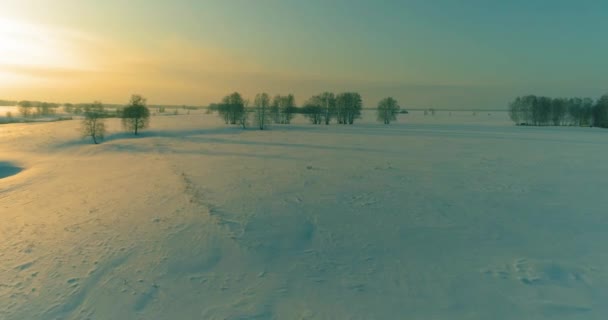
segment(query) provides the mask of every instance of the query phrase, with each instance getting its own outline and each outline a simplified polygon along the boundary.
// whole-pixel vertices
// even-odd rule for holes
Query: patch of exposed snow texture
[[[591,128],[517,127],[510,124],[505,112],[439,112],[435,117],[414,111],[389,126],[375,123],[371,112],[353,126],[313,126],[298,118],[294,125],[273,125],[266,131],[225,126],[217,116],[194,112],[189,115],[152,117],[150,128],[137,137],[122,132],[118,119],[107,120],[110,133],[100,146],[79,138],[79,121],[0,125],[0,163],[5,164],[0,182],[0,319],[543,319],[605,319],[608,314],[608,201],[607,130]]]

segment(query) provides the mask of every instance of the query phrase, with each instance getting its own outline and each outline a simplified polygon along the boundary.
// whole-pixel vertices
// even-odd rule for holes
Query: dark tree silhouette
[[[323,106],[323,99],[321,95],[317,95],[312,97],[306,101],[304,105],[301,109],[301,113],[313,124],[321,124],[323,120],[323,115],[325,114],[325,110]]]
[[[245,123],[243,120],[244,118],[246,122],[246,117],[245,102],[241,95],[237,92],[228,95],[223,98],[221,103],[217,107],[219,114],[224,120],[228,124],[239,124],[243,125]]]
[[[256,123],[260,130],[264,130],[266,126],[266,121],[270,106],[270,96],[266,93],[261,93],[256,95],[254,102],[255,119]]]
[[[608,117],[602,108],[608,108],[608,95],[603,96],[594,104],[593,100],[589,98],[559,98],[539,97],[532,95],[526,95],[528,96],[518,97],[509,104],[509,115],[512,121],[519,125],[531,125],[540,126],[553,125],[558,126],[563,125],[586,126],[608,126],[608,124],[603,124],[603,117]]]
[[[94,143],[94,144],[98,144],[102,139],[103,141],[106,132],[104,114],[104,108],[100,101],[95,101],[92,105],[88,107],[81,124],[82,136],[84,137],[82,138],[91,137]]]
[[[551,121],[553,125],[558,126],[563,125],[566,119],[568,99],[560,98],[554,98],[551,102]]]
[[[334,93],[328,92],[323,92],[318,96],[320,104],[323,109],[323,121],[326,125],[330,125],[331,119],[335,116],[336,108],[336,98]]]
[[[522,113],[522,101],[521,97],[517,97],[514,101],[510,102],[508,108],[508,112],[510,119],[514,122],[519,125],[521,123],[523,114]]]
[[[355,119],[360,118],[361,114],[362,106],[362,101],[361,97],[359,93],[353,92],[346,92],[337,95],[336,100],[336,114],[339,124],[353,124]]]
[[[596,103],[593,109],[593,114],[594,122],[593,120],[594,125],[599,127],[608,128],[608,94],[601,97]]]
[[[292,119],[293,119],[297,110],[296,105],[295,98],[293,94],[290,94],[282,98],[284,99],[281,110],[282,117],[281,122],[285,124],[290,124]]]
[[[386,98],[381,100],[378,105],[377,110],[377,119],[385,124],[390,124],[391,121],[396,121],[396,117],[399,112],[400,107],[395,99],[391,97]]]
[[[294,95],[290,94],[286,96],[277,95],[273,98],[270,107],[270,112],[271,118],[274,123],[283,124],[289,124],[295,115],[297,111]]]
[[[139,95],[132,95],[129,104],[122,109],[122,120],[123,126],[126,130],[131,131],[136,135],[138,134],[139,130],[147,128],[149,124],[150,112],[146,104],[146,99]]]
[[[276,95],[272,100],[271,105],[269,111],[272,122],[277,124],[281,123],[281,114],[282,96],[278,95]]]

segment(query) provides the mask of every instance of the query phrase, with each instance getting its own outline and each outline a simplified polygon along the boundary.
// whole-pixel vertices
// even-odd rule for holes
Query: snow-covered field
[[[121,132],[118,119],[109,120],[110,135],[102,145],[92,145],[78,137],[79,121],[0,125],[0,179],[0,210],[0,319],[606,319],[608,315],[608,130],[590,128],[514,127],[503,112],[440,112],[434,117],[415,112],[400,116],[400,122],[386,126],[375,123],[372,113],[354,126],[312,126],[300,119],[292,126],[276,125],[265,131],[227,127],[214,115],[199,114],[152,117],[150,128],[137,138]]]

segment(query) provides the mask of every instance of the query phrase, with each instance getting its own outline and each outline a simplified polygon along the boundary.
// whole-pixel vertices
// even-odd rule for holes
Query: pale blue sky
[[[598,1],[531,0],[497,1],[421,1],[245,1],[163,1],[137,0],[131,1],[7,0],[0,17],[59,29],[76,31],[94,39],[102,53],[90,63],[104,83],[81,80],[75,94],[66,93],[74,86],[65,85],[66,92],[64,97],[33,80],[29,85],[39,98],[58,99],[86,99],[86,92],[96,95],[87,99],[118,100],[130,90],[136,90],[161,103],[203,104],[220,99],[222,94],[238,90],[250,96],[261,90],[273,93],[294,92],[300,102],[320,90],[359,90],[367,105],[373,107],[382,96],[393,95],[405,107],[503,108],[513,96],[530,93],[560,96],[598,96],[608,91],[608,45],[604,34],[608,27],[608,2]],[[65,83],[44,72],[45,82]],[[0,72],[15,61],[0,60]],[[27,77],[36,78],[36,70],[27,69]],[[27,84],[13,87],[15,92],[22,93]],[[13,96],[6,89],[0,89],[0,96]],[[74,47],[82,47],[75,38],[68,41]],[[92,55],[90,48],[80,53]],[[146,61],[140,68],[136,63]]]

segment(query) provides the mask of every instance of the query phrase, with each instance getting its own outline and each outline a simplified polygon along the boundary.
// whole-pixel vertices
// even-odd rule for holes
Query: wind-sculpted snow
[[[291,126],[272,125],[265,131],[227,127],[214,115],[196,114],[151,118],[151,128],[134,137],[120,132],[120,121],[109,119],[107,140],[96,146],[78,138],[78,122],[0,125],[0,168],[26,168],[0,179],[0,319],[519,319],[605,319],[608,309],[608,257],[604,246],[608,241],[607,219],[606,130],[590,128],[517,127],[510,125],[506,113],[439,112],[435,117],[414,111],[389,126],[375,124],[373,113],[353,126],[313,126],[298,118]]]

